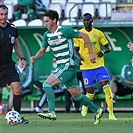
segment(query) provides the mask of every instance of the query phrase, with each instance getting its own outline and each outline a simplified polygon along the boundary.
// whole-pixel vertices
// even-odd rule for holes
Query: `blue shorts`
[[[82,71],[84,82],[85,87],[87,87],[95,85],[96,82],[100,82],[99,83],[102,81],[106,81],[110,80],[110,78],[109,74],[107,70],[103,65],[102,67],[101,67],[94,69],[86,70],[82,70]]]

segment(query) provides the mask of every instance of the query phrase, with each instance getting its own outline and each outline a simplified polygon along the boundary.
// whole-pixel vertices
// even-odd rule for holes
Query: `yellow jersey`
[[[82,28],[81,30],[80,28],[80,32],[82,32],[86,33],[89,37],[92,44],[93,51],[96,56],[96,63],[94,63],[94,64],[90,62],[89,54],[87,45],[86,44],[83,39],[79,38],[74,38],[74,45],[75,47],[79,47],[80,57],[83,58],[84,61],[82,61],[82,65],[80,65],[80,69],[82,70],[91,69],[98,68],[102,66],[104,66],[104,57],[99,58],[97,55],[97,54],[100,50],[100,45],[105,45],[109,42],[108,41],[103,33],[104,32],[102,32],[99,30],[95,28],[91,28],[93,29],[89,32],[84,29],[86,28]]]

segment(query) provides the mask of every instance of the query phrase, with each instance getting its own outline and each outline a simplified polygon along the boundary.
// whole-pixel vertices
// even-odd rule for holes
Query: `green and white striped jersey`
[[[68,66],[73,65],[75,65],[75,54],[73,38],[78,38],[79,32],[80,31],[75,31],[75,30],[69,27],[65,27],[59,26],[55,32],[53,34],[49,29],[48,31],[44,33],[42,44],[42,47],[47,48],[49,45],[52,50],[58,66],[67,64]]]

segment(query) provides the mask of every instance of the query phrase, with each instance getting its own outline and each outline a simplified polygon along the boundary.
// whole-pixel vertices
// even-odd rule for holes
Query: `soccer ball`
[[[17,125],[19,122],[21,118],[20,114],[16,111],[10,111],[6,114],[5,118],[6,122],[10,125]]]

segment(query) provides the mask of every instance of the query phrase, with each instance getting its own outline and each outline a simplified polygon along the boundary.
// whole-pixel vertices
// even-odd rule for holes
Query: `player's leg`
[[[86,95],[91,101],[93,99],[95,94],[94,93],[94,89],[93,85],[96,83],[95,78],[95,70],[83,70],[82,73],[83,73],[84,85],[86,89]],[[88,112],[88,107],[87,107],[83,105],[82,106],[81,115],[84,116],[86,116]]]
[[[21,94],[21,90],[20,83],[18,82],[12,82],[10,85],[10,86],[13,90],[14,93],[13,98],[13,104],[14,110],[20,113],[21,113],[21,100],[22,102]],[[27,120],[23,118],[25,117],[21,117],[20,122],[18,123],[23,124],[27,124],[30,122]]]
[[[21,110],[21,101],[22,97],[21,94],[21,90],[20,83],[18,82],[12,82],[10,85],[10,86],[13,90],[14,93],[13,104],[15,111],[19,112],[20,114]]]
[[[38,113],[38,117],[39,116],[46,119],[46,118],[52,120],[56,120],[55,109],[55,96],[54,91],[52,86],[53,86],[60,83],[59,79],[53,74],[51,74],[48,78],[43,84],[44,91],[45,91],[48,102],[48,106],[49,110],[48,113]]]
[[[70,89],[68,89],[68,90],[72,96],[72,98],[76,101],[77,101],[82,105],[84,105],[89,108],[92,112],[96,113],[95,116],[95,120],[94,124],[99,124],[101,119],[100,119],[102,116],[104,112],[104,111],[91,102],[91,101],[86,95],[82,94],[81,93],[78,87],[78,82],[74,73],[74,71],[72,68],[69,72],[72,76],[74,78],[69,79],[69,81],[65,82],[65,86]]]
[[[59,88],[60,89],[53,90],[54,88],[51,89],[51,85],[47,83],[44,83],[43,86],[47,96],[48,102],[49,112],[47,113],[38,113],[38,117],[39,116],[42,118],[46,119],[46,118],[54,121],[55,119],[56,121],[55,108],[55,98],[61,96],[65,95],[64,94],[64,91]]]
[[[21,88],[19,80],[19,76],[15,67],[13,63],[12,65],[9,66],[9,70],[8,68],[6,72],[5,79],[6,83],[13,89],[14,96],[13,97],[13,104],[14,110],[20,113],[21,113],[21,100],[22,102],[21,93]],[[29,123],[29,121],[24,119],[25,118],[21,117],[20,122],[20,124],[25,124]]]
[[[2,91],[3,87],[7,86],[6,85],[5,79],[4,78],[0,78],[0,104],[2,101]],[[2,71],[1,74],[2,76]]]
[[[98,107],[94,104],[93,104],[89,98],[83,94],[80,94],[80,91],[79,93],[77,87],[73,88],[75,87],[71,88],[70,87],[69,91],[71,94],[74,100],[78,101],[81,105],[83,105],[87,107],[93,112],[95,113],[94,120],[94,124],[99,124],[101,120],[101,118],[104,112],[104,110]]]
[[[109,119],[112,120],[117,120],[114,115],[113,110],[113,102],[111,90],[109,85],[108,84],[103,86],[103,90],[105,94],[105,99],[108,107],[109,115]]]
[[[108,107],[109,115],[109,119],[112,120],[117,120],[114,115],[113,110],[113,102],[111,89],[108,83],[108,82],[110,79],[110,77],[105,67],[100,67],[97,72],[97,76],[98,74],[97,78],[99,82],[100,82],[102,87],[105,94],[105,99]]]
[[[8,101],[8,108],[7,106],[8,111],[12,110],[13,106],[13,96],[14,96],[12,88],[9,86],[6,87],[7,89],[10,93],[10,95]]]

